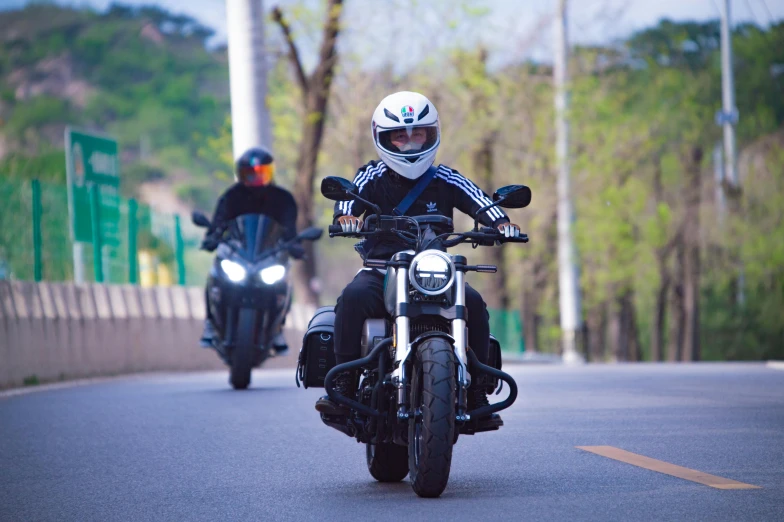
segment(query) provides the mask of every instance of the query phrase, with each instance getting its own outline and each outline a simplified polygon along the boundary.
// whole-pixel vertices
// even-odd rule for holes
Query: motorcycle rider
[[[440,142],[440,126],[436,108],[426,97],[418,93],[403,91],[385,97],[374,111],[371,124],[372,136],[380,161],[373,160],[358,169],[354,182],[363,198],[380,206],[383,214],[390,215],[423,175],[433,175],[431,170]],[[473,183],[458,172],[444,165],[439,165],[432,180],[404,214],[411,216],[434,214],[452,217],[455,208],[489,226],[498,228],[507,237],[519,237],[520,231],[498,206],[477,215],[479,209],[492,203],[491,199]],[[385,316],[387,312],[384,303],[384,274],[372,269],[364,269],[358,273],[339,298],[335,308],[335,356],[338,364],[358,359],[360,352],[362,327],[366,319]],[[489,355],[489,318],[485,303],[477,291],[466,284],[465,300],[468,311],[468,344],[481,362],[486,363]],[[358,200],[336,202],[333,222],[340,225],[345,233],[362,230],[364,214],[374,211]],[[357,248],[366,258],[388,259],[397,252],[410,248],[392,238],[380,240],[374,238],[360,243]],[[335,390],[353,398],[355,376],[350,372],[344,372],[335,378]],[[332,415],[346,415],[348,411],[325,396],[317,401],[316,408],[319,412]],[[469,410],[488,404],[486,389],[473,385],[468,392]],[[493,414],[478,420],[482,428],[504,425],[499,415]]]
[[[205,235],[201,248],[210,252],[216,249],[230,221],[243,214],[265,214],[279,223],[283,228],[283,239],[288,240],[296,236],[297,205],[290,192],[273,184],[275,167],[272,155],[260,146],[248,150],[235,161],[235,183],[224,192],[218,200],[211,224]],[[211,318],[210,310],[207,303],[207,314],[200,343],[204,347],[211,347],[213,339],[216,334]],[[278,355],[285,355],[289,350],[282,332],[278,332],[272,340],[273,348]],[[303,251],[295,248],[293,255],[298,258],[302,256]]]

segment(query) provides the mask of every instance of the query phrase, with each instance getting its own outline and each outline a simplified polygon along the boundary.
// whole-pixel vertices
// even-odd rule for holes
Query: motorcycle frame
[[[361,441],[381,442],[386,436],[379,428],[378,422],[390,413],[378,408],[378,401],[389,385],[395,393],[398,424],[405,423],[417,414],[409,409],[410,374],[412,366],[411,356],[422,342],[433,337],[442,338],[452,346],[458,363],[457,370],[458,397],[456,408],[456,423],[460,426],[475,417],[479,418],[508,408],[515,402],[517,395],[517,386],[513,378],[506,373],[479,362],[475,354],[466,348],[465,274],[467,270],[466,257],[458,255],[450,256],[455,267],[454,304],[450,309],[437,304],[413,304],[409,302],[410,286],[408,274],[414,255],[407,252],[397,253],[388,264],[386,268],[395,270],[396,300],[393,335],[376,343],[366,357],[334,366],[325,376],[324,387],[329,397],[335,402],[350,407],[359,418],[349,417],[349,431]],[[467,392],[471,379],[469,364],[481,373],[487,373],[505,382],[509,388],[509,396],[502,401],[467,412]],[[334,379],[341,372],[362,369],[378,372],[377,381],[373,389],[370,406],[335,392]],[[410,321],[415,317],[436,315],[451,322],[451,334],[438,331],[425,332],[410,341]],[[389,362],[392,366],[391,373],[385,368]],[[367,433],[368,424],[373,432]],[[394,349],[389,353],[390,345]]]
[[[216,256],[207,281],[207,299],[213,318],[214,325],[219,335],[212,346],[227,364],[234,341],[234,330],[238,312],[243,308],[252,308],[258,313],[256,319],[261,335],[257,342],[258,354],[254,365],[257,366],[265,360],[270,348],[271,332],[284,321],[291,297],[290,264],[288,260],[273,260],[271,264],[281,264],[286,267],[286,273],[283,279],[271,285],[260,284],[254,285],[247,284],[247,280],[237,283],[229,280],[219,265],[222,260],[236,258],[230,251],[219,250]],[[277,305],[278,295],[285,295],[284,305],[280,309]],[[213,295],[214,288],[220,293],[220,299],[218,303]],[[243,258],[245,265],[250,264]]]

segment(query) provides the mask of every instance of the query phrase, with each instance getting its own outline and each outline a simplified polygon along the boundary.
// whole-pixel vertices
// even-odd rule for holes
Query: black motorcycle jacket
[[[291,193],[284,189],[273,185],[254,187],[248,187],[241,183],[235,183],[219,198],[210,227],[205,237],[215,239],[216,233],[221,234],[228,222],[243,214],[265,214],[284,226],[284,239],[288,240],[296,235],[297,206]]]
[[[477,216],[476,212],[493,202],[479,187],[455,170],[439,164],[436,176],[406,212],[407,216],[435,214],[453,218],[453,210],[457,209],[487,226],[496,227],[510,221],[501,208],[495,207]],[[382,161],[373,160],[359,169],[354,179],[354,184],[358,187],[360,196],[378,205],[383,214],[391,215],[394,208],[397,207],[418,181],[406,178],[393,171]],[[368,240],[361,249],[368,259],[388,259],[395,253],[409,247],[395,238]],[[372,214],[373,210],[359,200],[338,201],[335,206],[333,222],[336,223],[338,218],[345,215],[360,217],[367,214]]]

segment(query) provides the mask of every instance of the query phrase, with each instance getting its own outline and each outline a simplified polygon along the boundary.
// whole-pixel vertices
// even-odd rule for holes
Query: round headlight
[[[265,284],[271,285],[281,280],[285,275],[285,267],[281,265],[275,265],[262,269],[260,272],[260,276],[262,280]]]
[[[454,281],[454,266],[449,256],[441,251],[433,250],[429,250],[416,255],[412,261],[409,279],[413,287],[420,292],[426,295],[437,295],[445,292],[450,288]]]
[[[240,282],[244,280],[247,274],[246,269],[240,264],[231,260],[225,259],[221,261],[220,265],[222,269],[227,276],[231,281],[236,283]]]

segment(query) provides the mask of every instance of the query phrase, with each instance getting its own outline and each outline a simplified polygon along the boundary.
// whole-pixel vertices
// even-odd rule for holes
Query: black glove
[[[305,250],[303,246],[299,243],[295,243],[288,247],[288,251],[291,256],[296,259],[302,259],[305,255]]]
[[[219,241],[216,237],[212,236],[208,236],[201,242],[201,249],[209,252],[213,252],[219,245]]]

